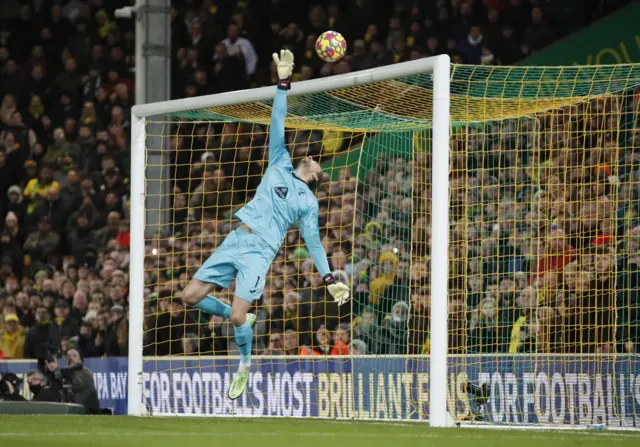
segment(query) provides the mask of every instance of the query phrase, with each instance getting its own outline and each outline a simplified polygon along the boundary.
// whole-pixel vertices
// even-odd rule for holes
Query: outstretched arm
[[[276,64],[278,72],[279,80],[272,108],[269,143],[269,165],[274,165],[279,163],[286,164],[291,164],[291,159],[285,144],[285,119],[287,111],[287,92],[290,88],[290,80],[293,68],[293,54],[288,50],[282,50],[279,57],[275,52],[273,55],[273,59]]]
[[[331,272],[328,262],[326,253],[320,239],[318,225],[318,206],[316,201],[309,208],[300,221],[300,231],[314,263],[314,264],[321,275],[328,290],[338,305],[342,305],[348,301],[350,297],[350,290],[348,286],[335,280]]]
[[[287,91],[278,88],[275,97],[272,108],[269,142],[269,166],[284,162],[292,163],[285,144],[285,127],[284,127],[287,105]]]
[[[316,268],[323,278],[331,273],[326,254],[319,235],[318,222],[318,207],[316,203],[305,213],[300,222],[300,231]]]

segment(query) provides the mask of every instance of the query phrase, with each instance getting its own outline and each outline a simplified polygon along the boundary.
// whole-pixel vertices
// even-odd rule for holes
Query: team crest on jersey
[[[285,200],[288,194],[288,188],[284,186],[276,186],[275,185],[274,190],[276,194],[279,198]]]

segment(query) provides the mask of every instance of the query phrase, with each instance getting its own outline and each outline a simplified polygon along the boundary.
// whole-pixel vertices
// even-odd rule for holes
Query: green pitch
[[[0,446],[15,447],[45,446],[50,447],[196,447],[200,446],[249,447],[339,447],[372,447],[376,446],[393,447],[439,446],[448,447],[496,447],[504,445],[521,447],[588,446],[600,447],[610,442],[617,447],[637,447],[640,443],[640,434],[623,432],[585,431],[528,431],[455,428],[451,429],[431,429],[425,424],[412,423],[408,424],[352,422],[336,422],[324,420],[177,418],[82,417],[74,416],[0,416]]]

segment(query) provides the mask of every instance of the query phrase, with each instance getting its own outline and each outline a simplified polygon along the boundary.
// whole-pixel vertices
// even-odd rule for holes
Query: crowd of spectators
[[[85,357],[127,355],[128,335],[129,191],[129,119],[134,90],[134,34],[132,22],[114,20],[114,10],[127,2],[96,0],[47,1],[3,1],[0,38],[0,145],[0,286],[0,358],[43,358],[52,350],[77,350]],[[533,118],[458,133],[453,142],[450,346],[453,352],[632,352],[638,349],[639,266],[638,173],[640,138],[637,97],[624,94],[606,100],[582,104]],[[179,98],[276,83],[269,54],[282,47],[293,50],[297,60],[294,81],[332,75],[448,52],[454,62],[476,64],[512,64],[624,2],[576,2],[568,14],[554,2],[538,0],[334,1],[315,4],[293,0],[249,1],[183,0],[171,8],[172,47],[172,97]],[[345,311],[326,299],[322,283],[295,231],[290,231],[255,311],[258,315],[256,351],[268,355],[428,353],[429,271],[429,158],[421,154],[412,161],[390,154],[382,154],[358,187],[353,170],[346,168],[318,191],[324,241],[335,273],[354,286],[354,306]],[[233,227],[230,211],[250,198],[264,169],[266,129],[241,124],[183,127],[170,146],[176,149],[172,234],[149,235],[145,265],[145,355],[235,353],[232,327],[215,316],[209,320],[180,301],[180,291],[206,257]],[[317,35],[330,28],[343,32],[349,44],[349,55],[337,64],[323,64],[313,52]],[[322,133],[299,131],[288,134],[294,157],[309,154],[327,159]],[[338,151],[357,147],[363,140],[357,134],[333,145]],[[625,132],[617,132],[622,118],[631,123]],[[234,287],[216,296],[230,301]]]

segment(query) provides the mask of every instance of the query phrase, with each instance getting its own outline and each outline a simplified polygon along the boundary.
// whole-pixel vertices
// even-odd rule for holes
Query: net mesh
[[[290,230],[270,272],[264,294],[256,306],[255,353],[262,356],[241,403],[230,405],[224,395],[238,359],[231,323],[186,308],[179,298],[187,281],[234,227],[233,212],[251,198],[266,167],[271,100],[174,114],[170,120],[148,120],[147,135],[167,155],[158,166],[148,155],[147,168],[156,167],[173,179],[166,206],[146,209],[164,223],[159,233],[147,235],[145,266],[145,370],[160,375],[145,379],[148,402],[156,413],[198,412],[182,387],[182,403],[161,403],[162,390],[176,390],[175,382],[190,380],[190,393],[197,394],[195,371],[204,394],[198,411],[214,414],[279,415],[403,419],[428,418],[428,356],[432,342],[429,334],[430,272],[431,212],[431,167],[432,75],[421,75],[288,99],[287,144],[294,161],[309,154],[322,162],[327,177],[318,192],[321,234],[334,273],[354,288],[352,304],[339,308],[328,299],[296,229]],[[578,67],[514,67],[452,66],[451,84],[449,299],[449,359],[448,410],[455,419],[507,424],[617,423],[628,413],[640,418],[640,395],[634,391],[640,335],[640,260],[639,155],[640,143],[640,65]],[[625,411],[620,400],[610,408],[596,400],[603,387],[627,391]],[[234,286],[215,295],[230,304]],[[287,373],[289,391],[279,390]],[[294,402],[298,391],[301,411]]]
[[[457,125],[519,117],[547,111],[591,98],[623,91],[640,77],[640,65],[624,65],[558,67],[507,67],[454,65],[451,77],[451,121]],[[432,120],[433,85],[431,72],[408,77],[309,95],[290,99],[287,125],[291,128],[306,128],[336,130],[384,131],[417,130],[428,128]],[[226,121],[242,121],[265,124],[270,123],[271,101],[218,107],[179,113],[177,117]]]

